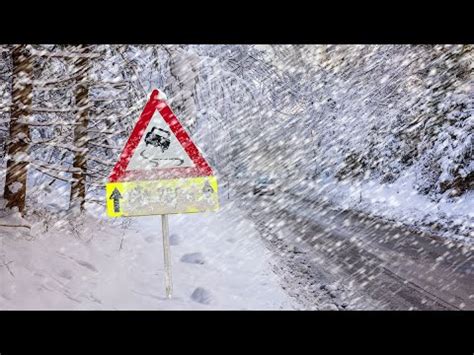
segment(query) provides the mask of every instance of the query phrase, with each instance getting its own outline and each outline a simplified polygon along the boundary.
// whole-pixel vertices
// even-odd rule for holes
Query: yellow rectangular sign
[[[188,213],[192,213],[218,210],[219,206],[218,195],[218,186],[216,176],[173,179],[142,181],[118,182],[109,182],[106,186],[106,199],[107,213],[109,217],[120,217]]]

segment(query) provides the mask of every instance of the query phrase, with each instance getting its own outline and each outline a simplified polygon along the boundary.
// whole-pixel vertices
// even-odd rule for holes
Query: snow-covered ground
[[[281,288],[279,279],[272,270],[273,260],[251,222],[242,217],[242,213],[232,202],[226,202],[219,212],[169,216],[174,293],[171,301],[165,297],[161,222],[159,216],[142,217],[131,220],[112,220],[91,215],[75,219],[58,216],[53,219],[37,218],[37,222],[31,225],[31,231],[27,228],[0,227],[0,309],[293,309],[299,306]],[[0,224],[25,224],[24,220],[13,215],[0,218]]]
[[[327,189],[327,197],[340,207],[364,212],[390,220],[399,222],[455,240],[460,240],[469,244],[474,243],[474,196],[471,191],[454,201],[442,200],[438,202],[432,201],[427,197],[418,193],[409,182],[401,179],[395,184],[378,184],[372,181],[356,184],[342,183]]]

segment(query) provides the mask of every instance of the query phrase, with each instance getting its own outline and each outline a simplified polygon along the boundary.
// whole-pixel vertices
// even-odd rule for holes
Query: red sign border
[[[213,175],[213,171],[173,112],[165,100],[160,98],[160,92],[156,88],[151,94],[122,152],[109,177],[109,182],[118,182],[148,180],[166,179],[196,177]],[[195,165],[194,167],[141,170],[133,170],[127,171],[128,165],[148,125],[156,110],[159,112],[186,152]]]

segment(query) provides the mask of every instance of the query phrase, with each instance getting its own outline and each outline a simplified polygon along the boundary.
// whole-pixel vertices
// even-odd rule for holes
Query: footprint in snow
[[[66,269],[58,273],[58,277],[59,276],[68,280],[71,280],[72,278],[72,272],[70,270],[66,270]]]
[[[181,262],[195,264],[201,264],[201,265],[205,263],[202,253],[198,252],[194,253],[189,253],[182,256],[180,260]]]
[[[145,239],[146,242],[149,243],[153,243],[155,241],[155,237],[153,236],[147,236]]]
[[[79,265],[84,267],[94,272],[98,272],[98,270],[91,264],[85,261],[77,260],[75,260],[78,265],[79,263]]]
[[[212,297],[211,293],[207,290],[201,287],[197,287],[191,295],[191,299],[196,302],[203,304],[210,304],[212,301]]]
[[[171,234],[169,238],[170,240],[170,245],[174,246],[179,245],[181,241],[180,237],[176,234]]]

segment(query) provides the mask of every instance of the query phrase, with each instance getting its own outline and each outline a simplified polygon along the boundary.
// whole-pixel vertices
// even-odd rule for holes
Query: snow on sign
[[[213,175],[213,171],[178,120],[158,90],[154,90],[131,134],[118,161],[110,174],[106,187],[106,196],[107,212],[110,217],[156,215],[213,211],[218,209],[217,179]]]

